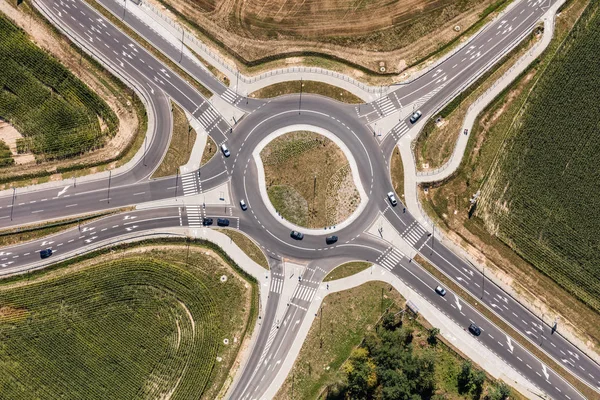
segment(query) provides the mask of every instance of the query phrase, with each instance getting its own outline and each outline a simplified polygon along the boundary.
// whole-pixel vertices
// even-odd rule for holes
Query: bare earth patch
[[[151,0],[155,5],[163,10],[165,4],[171,9],[167,13],[174,17],[173,11],[195,25],[201,36],[214,38],[238,58],[247,62],[254,62],[286,54],[291,58],[298,58],[299,53],[314,52],[335,56],[378,72],[398,72],[446,44],[480,20],[480,16],[488,6],[502,4],[492,0],[441,0],[433,2],[418,0],[397,1],[381,0],[358,1],[354,0],[258,0],[224,1],[202,0],[189,1],[181,0]],[[453,29],[456,25],[461,27],[459,33]],[[384,71],[379,70],[383,61]]]
[[[13,126],[6,122],[0,121],[0,138],[9,148],[12,154],[12,158],[13,158],[16,164],[21,165],[35,162],[35,158],[34,155],[29,153],[25,154],[18,154],[17,149],[16,140],[23,137]]]

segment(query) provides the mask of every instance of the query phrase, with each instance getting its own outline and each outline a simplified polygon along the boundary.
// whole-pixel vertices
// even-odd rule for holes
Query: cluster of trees
[[[387,313],[377,330],[367,336],[360,347],[355,349],[343,369],[346,381],[338,384],[334,390],[329,390],[327,399],[342,399],[365,400],[369,399],[386,400],[441,400],[447,397],[443,394],[436,393],[436,352],[434,347],[437,343],[436,336],[440,333],[436,327],[427,331],[427,341],[430,346],[418,352],[413,351],[413,327],[405,327],[396,322],[393,314]],[[474,369],[470,361],[464,361],[457,378],[458,393],[469,399],[481,399],[484,391],[486,376],[483,371]],[[510,388],[501,382],[499,385],[488,385],[485,400],[505,400],[509,398]]]

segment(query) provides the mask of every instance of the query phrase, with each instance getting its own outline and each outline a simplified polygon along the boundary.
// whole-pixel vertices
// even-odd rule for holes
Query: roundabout
[[[136,207],[48,238],[3,249],[0,273],[7,275],[44,267],[59,260],[120,242],[173,235],[207,239],[216,237],[206,220],[227,220],[230,229],[238,229],[254,239],[267,254],[270,271],[252,274],[261,286],[261,309],[252,348],[227,395],[232,399],[271,398],[292,367],[296,347],[306,333],[298,328],[314,317],[307,312],[319,304],[330,286],[322,281],[334,267],[348,261],[367,261],[381,266],[381,276],[392,276],[414,289],[422,299],[450,317],[459,326],[468,326],[473,320],[497,337],[504,337],[505,333],[457,298],[455,303],[443,300],[432,290],[440,283],[412,260],[418,254],[459,284],[470,295],[481,298],[480,282],[486,282],[480,271],[438,241],[434,229],[417,208],[390,204],[387,194],[393,190],[388,163],[395,148],[415,137],[425,120],[450,101],[526,36],[545,11],[539,4],[520,0],[503,18],[511,18],[511,30],[498,30],[505,23],[498,19],[437,65],[411,82],[387,88],[376,101],[359,105],[344,104],[316,95],[287,95],[266,101],[250,99],[226,87],[185,53],[134,17],[126,23],[216,95],[209,102],[197,90],[82,1],[71,0],[90,21],[99,21],[97,31],[102,40],[86,41],[86,27],[70,20],[68,10],[53,11],[53,0],[36,0],[35,6],[73,40],[136,89],[146,102],[156,123],[152,124],[150,147],[144,155],[144,165],[138,160],[118,174],[96,176],[76,185],[66,181],[0,193],[0,216],[8,227],[101,210]],[[269,200],[260,153],[274,138],[300,129],[317,133],[334,142],[346,156],[361,202],[348,218],[336,225],[312,229],[301,227],[282,218]],[[166,99],[170,98],[187,111],[218,146],[226,145],[230,155],[219,153],[197,170],[154,180],[146,179],[164,156],[171,118]],[[535,356],[516,344],[510,355],[493,340],[482,334],[478,340],[528,379],[558,397],[559,392],[578,399],[583,397],[554,371],[545,367],[552,385],[516,360],[525,359],[532,365],[540,365]],[[522,317],[505,316],[520,333],[529,328],[520,321],[538,319],[499,287],[486,283],[485,303],[504,296],[507,306]],[[544,349],[560,359],[560,348],[582,353],[558,334],[555,346]],[[115,15],[122,15],[122,4],[109,0],[99,2]],[[39,250],[51,247],[53,256],[40,261]],[[419,109],[424,117],[411,123],[410,115]],[[292,229],[304,233],[302,241],[290,237]],[[334,233],[340,240],[327,245],[326,238]],[[575,368],[564,367],[585,381]],[[248,205],[246,211],[239,206],[241,199]],[[589,371],[599,368],[589,360]]]

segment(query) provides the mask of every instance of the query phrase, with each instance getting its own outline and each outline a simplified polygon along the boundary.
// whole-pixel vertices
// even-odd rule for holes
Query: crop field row
[[[525,259],[596,311],[600,311],[600,209],[600,164],[597,159],[600,150],[598,94],[600,90],[600,54],[596,51],[600,38],[600,4],[592,2],[559,51],[535,89],[517,124],[513,127],[502,156],[485,185],[477,213],[486,223],[489,229]]]
[[[12,156],[12,154],[9,148],[4,142],[0,140],[0,168],[4,166],[9,166],[14,164],[14,160]]]
[[[198,399],[205,395],[214,379],[219,353],[223,351],[223,321],[226,313],[209,285],[205,285],[207,277],[221,285],[217,277],[208,276],[195,269],[172,262],[148,257],[127,256],[48,279],[39,279],[24,285],[0,287],[0,383],[3,398],[18,399],[48,398],[83,399],[145,398]],[[231,293],[233,299],[239,299],[239,293]]]
[[[24,33],[2,14],[0,17],[0,116],[15,126],[24,137],[17,140],[17,151],[22,152],[31,152],[39,158],[58,159],[74,156],[103,146],[107,137],[114,135],[118,128],[118,118],[104,101],[61,64],[31,42]]]

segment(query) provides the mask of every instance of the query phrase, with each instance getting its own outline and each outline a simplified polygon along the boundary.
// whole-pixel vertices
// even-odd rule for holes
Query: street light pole
[[[107,199],[109,204],[110,204],[110,190],[111,178],[112,170],[109,170],[109,174],[108,189]]]
[[[300,89],[299,106],[299,115],[301,112],[301,102],[302,96],[303,84],[302,77],[300,83]]]
[[[175,195],[175,199],[177,202],[177,193],[178,181],[179,173],[179,169],[177,169],[176,174],[176,178]]]
[[[17,188],[13,187],[12,206],[11,204],[11,222],[13,219],[13,215],[14,205],[16,194],[16,189]]]

